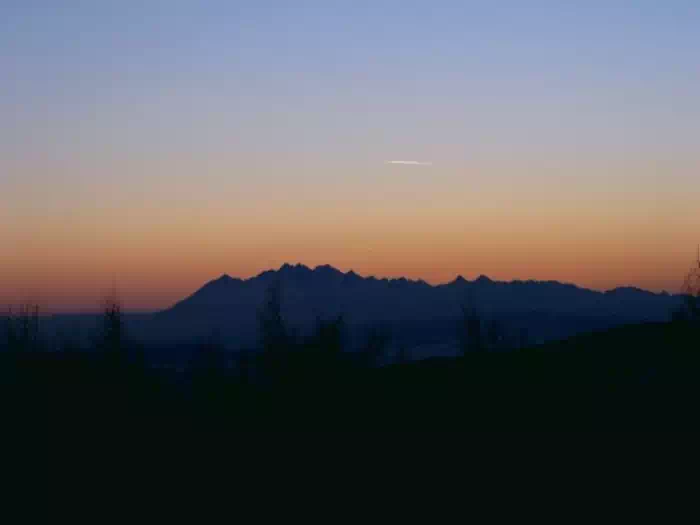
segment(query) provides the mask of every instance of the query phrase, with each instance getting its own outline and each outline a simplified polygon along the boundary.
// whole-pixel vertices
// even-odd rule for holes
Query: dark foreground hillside
[[[372,368],[331,348],[309,346],[301,350],[266,354],[245,366],[266,371],[255,375],[223,366],[214,347],[204,350],[184,378],[146,366],[137,352],[3,352],[0,356],[0,382],[4,427],[15,433],[42,431],[48,434],[81,431],[97,432],[130,429],[140,433],[152,430],[183,432],[194,430],[260,431],[353,430],[473,431],[608,430],[683,431],[700,429],[697,415],[700,398],[700,331],[688,323],[630,325],[533,348],[499,352],[475,351],[457,359],[443,358]]]

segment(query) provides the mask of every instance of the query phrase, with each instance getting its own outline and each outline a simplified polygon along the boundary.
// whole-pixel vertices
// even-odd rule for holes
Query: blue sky
[[[617,283],[659,287],[673,282],[700,225],[693,196],[700,192],[700,3],[688,1],[464,2],[194,2],[172,1],[36,2],[3,2],[0,11],[0,115],[0,184],[6,199],[1,234],[25,246],[42,244],[27,239],[52,238],[77,253],[97,238],[97,225],[123,240],[133,238],[147,223],[161,239],[168,224],[191,224],[196,216],[200,227],[182,234],[212,240],[202,257],[216,263],[191,263],[191,280],[210,272],[251,273],[255,266],[217,248],[226,238],[242,236],[244,249],[263,266],[298,254],[272,247],[281,243],[274,225],[287,224],[303,245],[324,242],[313,218],[324,214],[358,243],[371,237],[360,217],[372,217],[384,236],[400,235],[397,227],[427,232],[414,240],[416,255],[429,240],[429,230],[461,232],[493,227],[506,242],[505,226],[524,216],[550,225],[559,221],[592,225],[582,236],[600,239],[599,249],[648,235],[634,256],[663,251],[669,259],[651,259],[637,275],[602,274],[608,266],[601,255],[595,276],[562,270],[560,277],[599,287]],[[374,259],[354,257],[339,248],[313,256],[339,266],[359,265],[382,273],[428,272],[435,281],[457,271],[490,274],[488,264],[506,278],[520,271],[497,262],[498,254],[477,264],[446,251],[443,272],[401,265],[413,252],[395,247]],[[533,224],[530,235],[541,253],[558,236]],[[432,161],[432,167],[388,166],[386,160]],[[17,278],[28,248],[18,249],[12,263]],[[479,223],[462,207],[484,211]],[[532,260],[532,273],[552,270]],[[49,242],[43,252],[59,249]]]

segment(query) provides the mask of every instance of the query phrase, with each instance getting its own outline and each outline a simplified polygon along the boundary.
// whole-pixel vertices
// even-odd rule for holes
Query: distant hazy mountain
[[[266,290],[277,281],[281,284],[283,313],[290,323],[303,328],[316,318],[343,314],[348,323],[361,325],[381,321],[396,323],[435,322],[458,318],[462,305],[473,306],[488,316],[523,319],[530,318],[600,320],[612,324],[650,320],[667,320],[672,309],[680,303],[680,297],[664,293],[658,294],[635,288],[617,288],[604,293],[554,281],[524,281],[496,282],[483,275],[472,281],[459,277],[450,283],[432,286],[423,281],[362,277],[351,271],[344,273],[328,265],[311,268],[301,265],[285,264],[277,270],[269,270],[249,279],[237,279],[225,275],[206,284],[200,289],[171,308],[156,315],[154,322],[172,334],[203,334],[215,330],[250,341],[255,332],[256,311],[262,302]]]

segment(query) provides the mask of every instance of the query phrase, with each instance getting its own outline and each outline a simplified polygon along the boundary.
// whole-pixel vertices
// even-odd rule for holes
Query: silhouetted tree
[[[105,359],[104,363],[108,368],[113,379],[121,384],[130,384],[136,386],[137,377],[145,372],[145,356],[142,348],[133,341],[128,341],[125,322],[121,303],[115,291],[105,298],[103,302],[103,312],[96,347],[102,351]]]
[[[258,311],[259,342],[262,349],[266,353],[288,349],[291,339],[285,322],[283,318],[281,309],[282,293],[281,283],[276,280],[266,291],[264,302]]]
[[[458,335],[461,352],[463,353],[480,351],[484,349],[484,339],[482,327],[482,319],[475,307],[470,307],[462,306],[462,315],[460,319],[458,330]]]
[[[117,294],[111,294],[104,300],[100,341],[102,349],[110,353],[118,353],[123,350],[125,335],[125,328],[122,313],[121,304],[116,295]]]
[[[40,343],[40,324],[39,305],[23,304],[16,310],[9,308],[8,314],[5,324],[5,338],[8,349],[12,351],[27,351],[38,350]]]
[[[258,311],[259,342],[262,352],[261,356],[263,369],[266,373],[268,380],[276,382],[289,373],[289,353],[293,350],[292,339],[283,317],[281,305],[282,299],[282,290],[280,281],[275,281],[266,291],[264,301]]]
[[[246,385],[250,384],[252,377],[252,372],[251,359],[250,352],[246,350],[239,350],[236,356],[235,362],[237,373],[238,379],[242,385]]]
[[[486,349],[492,350],[502,348],[505,344],[505,335],[503,325],[501,321],[497,319],[491,319],[486,324]]]
[[[529,346],[529,335],[527,327],[523,327],[519,329],[518,339],[519,337],[518,343],[518,347],[521,348],[525,348]]]

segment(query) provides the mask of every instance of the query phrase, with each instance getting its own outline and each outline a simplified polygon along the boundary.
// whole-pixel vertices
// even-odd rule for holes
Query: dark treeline
[[[455,328],[462,352],[459,358],[434,358],[416,362],[410,360],[405,347],[392,348],[391,329],[380,324],[367,331],[361,351],[347,352],[347,328],[342,316],[318,320],[312,334],[300,336],[285,321],[280,307],[281,287],[273,285],[258,312],[259,342],[257,350],[227,352],[216,334],[189,349],[181,366],[156,366],[148,357],[150,349],[129,338],[118,301],[107,300],[102,321],[89,348],[65,340],[51,340],[41,332],[41,312],[28,306],[9,314],[3,321],[0,384],[6,412],[22,428],[47,425],[52,428],[120,428],[125,425],[143,429],[213,429],[245,432],[258,430],[383,429],[494,431],[498,430],[694,430],[698,425],[694,416],[700,396],[700,308],[692,296],[671,322],[630,325],[537,346],[528,345],[526,334],[510,335],[497,321],[484,318],[475,306],[465,306]]]

